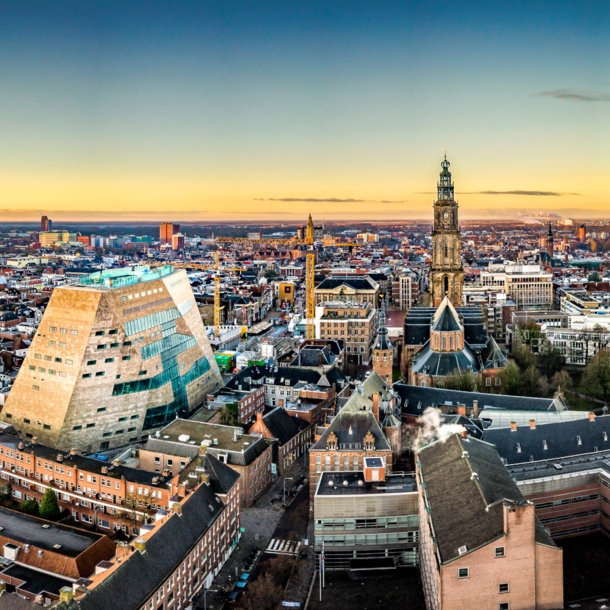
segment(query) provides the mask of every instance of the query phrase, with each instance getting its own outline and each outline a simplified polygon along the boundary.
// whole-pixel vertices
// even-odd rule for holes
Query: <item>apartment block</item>
[[[244,434],[242,428],[189,420],[178,419],[149,438],[140,451],[140,465],[142,469],[159,472],[176,467],[180,460],[191,461],[201,453],[202,449],[208,454],[230,467],[241,475],[241,507],[249,507],[262,495],[272,482],[272,448],[261,437]]]
[[[148,432],[164,426],[178,415],[186,416],[202,405],[207,395],[222,386],[222,380],[204,329],[186,273],[169,266],[154,268],[142,266],[101,271],[81,278],[79,283],[55,289],[0,418],[13,425],[27,438],[37,437],[40,442],[64,450],[75,449],[89,453],[147,438]]]
[[[170,507],[172,495],[179,493],[179,471],[187,465],[186,459],[180,466],[177,459],[172,475],[169,468],[157,473],[123,466],[119,463],[107,463],[82,456],[73,451],[66,454],[53,448],[38,444],[35,439],[25,442],[11,434],[0,434],[0,491],[11,496],[14,501],[35,500],[39,502],[48,488],[52,488],[56,494],[60,509],[73,523],[96,527],[99,531],[109,533],[121,530],[127,535],[137,535],[143,525],[154,518],[155,514]]]

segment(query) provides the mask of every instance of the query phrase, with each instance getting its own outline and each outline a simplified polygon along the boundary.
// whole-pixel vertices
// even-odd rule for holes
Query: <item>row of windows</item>
[[[33,358],[40,360],[42,359],[46,361],[52,361],[58,363],[63,363],[69,366],[73,365],[73,359],[66,359],[64,360],[60,357],[53,357],[49,355],[43,355],[39,353],[35,353]],[[30,365],[30,370],[32,367]]]
[[[535,509],[538,510],[569,504],[587,501],[599,499],[601,494],[592,494],[590,495],[580,496],[572,498],[566,498],[561,500],[557,500],[550,502],[535,504]]]
[[[60,327],[59,329],[59,333],[62,334],[68,334],[68,329],[66,328]],[[49,326],[49,332],[57,332],[57,329],[58,330],[56,326]],[[78,335],[78,330],[74,329],[70,329],[69,333],[72,335]]]

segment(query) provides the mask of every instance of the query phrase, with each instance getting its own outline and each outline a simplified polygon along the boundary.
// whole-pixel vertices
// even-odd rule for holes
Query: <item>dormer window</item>
[[[368,431],[364,438],[364,443],[363,441],[364,449],[367,450],[374,450],[375,448],[375,441],[374,437],[371,432],[372,431]]]
[[[327,443],[326,446],[327,450],[336,450],[337,448],[337,437],[334,432],[330,432],[330,433],[327,439]]]

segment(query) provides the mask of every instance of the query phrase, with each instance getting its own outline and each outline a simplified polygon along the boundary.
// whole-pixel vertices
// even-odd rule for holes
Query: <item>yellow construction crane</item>
[[[306,291],[306,305],[305,309],[306,317],[306,338],[311,339],[315,338],[315,327],[314,323],[315,315],[315,269],[316,255],[314,249],[315,234],[313,222],[311,214],[309,214],[304,239],[298,239],[297,237],[290,239],[262,238],[258,239],[225,237],[219,237],[215,240],[219,243],[261,244],[297,246],[307,246],[305,283]],[[356,246],[360,244],[348,244]]]

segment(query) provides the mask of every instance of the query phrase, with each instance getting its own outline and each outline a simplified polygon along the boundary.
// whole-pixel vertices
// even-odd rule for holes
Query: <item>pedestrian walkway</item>
[[[206,610],[219,610],[223,607],[227,592],[231,590],[242,571],[242,569],[253,550],[257,549],[264,551],[269,544],[284,512],[282,501],[285,479],[297,480],[302,474],[307,474],[308,463],[302,458],[285,473],[274,481],[270,487],[257,501],[253,506],[241,510],[241,527],[243,531],[240,542],[214,580],[209,592],[206,596]],[[205,608],[202,595],[195,606],[198,610]],[[293,481],[287,481],[286,490],[291,487]]]

